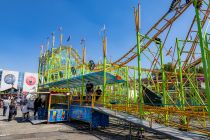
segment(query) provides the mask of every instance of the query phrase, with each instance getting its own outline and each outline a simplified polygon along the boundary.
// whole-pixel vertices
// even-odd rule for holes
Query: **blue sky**
[[[81,53],[80,39],[84,37],[86,39],[87,55],[88,60],[92,59],[96,61],[102,58],[101,38],[98,33],[105,23],[107,29],[108,45],[107,43],[108,56],[115,60],[128,51],[135,43],[135,31],[133,11],[133,7],[136,6],[139,0],[0,0],[0,68],[22,71],[37,72],[38,64],[38,60],[40,49],[40,45],[42,42],[46,45],[46,38],[50,36],[51,32],[55,32],[56,36],[56,43],[58,43],[58,28],[62,25],[64,37],[62,42],[66,45],[66,40],[70,34],[71,35],[71,39],[70,43]],[[142,21],[141,32],[144,33],[168,10],[171,2],[171,0],[141,0],[141,17]],[[173,28],[174,32],[170,40],[174,41],[174,36],[184,36],[180,33],[186,31],[186,27],[190,24],[192,17],[192,11],[188,11],[176,22]],[[135,62],[131,63],[135,65]]]

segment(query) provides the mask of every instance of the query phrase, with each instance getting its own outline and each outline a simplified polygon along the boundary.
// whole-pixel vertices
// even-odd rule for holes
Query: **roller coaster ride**
[[[72,46],[66,46],[62,44],[62,32],[60,35],[60,45],[56,49],[54,45],[54,35],[52,35],[52,48],[45,52],[41,51],[39,62],[39,91],[48,91],[55,90],[58,92],[72,92],[70,100],[71,103],[77,102],[81,105],[88,100],[82,98],[85,96],[85,83],[89,80],[94,80],[99,76],[104,84],[95,83],[103,88],[103,95],[96,101],[96,93],[91,96],[92,107],[101,105],[112,110],[124,112],[149,121],[163,124],[167,126],[174,127],[184,130],[202,133],[210,136],[210,51],[209,42],[210,36],[208,27],[210,19],[209,15],[210,11],[210,0],[173,0],[169,10],[144,34],[141,33],[140,21],[139,17],[140,11],[140,6],[134,9],[136,36],[137,43],[126,53],[114,62],[107,62],[106,45],[106,36],[104,35],[102,39],[103,49],[103,63],[96,63],[92,60],[86,63],[86,48],[83,46],[82,58]],[[192,10],[193,19],[184,39],[178,37],[174,39],[174,44],[170,43],[172,47],[169,49],[166,42],[171,38],[170,34],[173,29],[173,25],[188,9]],[[138,66],[127,66],[132,61],[136,61],[137,57]],[[146,67],[142,67],[143,60],[148,63]],[[111,75],[116,77],[116,81],[111,80]],[[202,66],[202,71],[198,71],[198,66]],[[89,74],[93,74],[90,79],[87,78]],[[103,75],[93,75],[98,72]],[[73,82],[78,82],[78,85],[73,85]],[[78,100],[73,97],[79,96]],[[58,82],[63,82],[63,84],[58,84]],[[166,62],[170,62],[167,66]]]

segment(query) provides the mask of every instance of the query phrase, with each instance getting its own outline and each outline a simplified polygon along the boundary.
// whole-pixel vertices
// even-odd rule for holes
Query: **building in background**
[[[20,91],[24,90],[23,89],[23,84],[24,80],[23,82],[24,78],[24,72],[19,72],[18,83],[17,89]]]
[[[2,74],[3,70],[1,68],[0,71],[0,90],[1,88],[1,82]]]
[[[0,92],[3,93],[22,93],[26,94],[30,92],[36,92],[38,83],[38,75],[37,73],[21,72],[8,70],[4,70],[0,69]]]

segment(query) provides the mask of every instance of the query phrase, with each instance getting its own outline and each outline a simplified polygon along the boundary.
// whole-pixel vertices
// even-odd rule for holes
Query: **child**
[[[28,104],[26,101],[24,101],[21,107],[21,109],[23,116],[23,120],[24,122],[27,118],[27,121],[29,119],[29,115]]]

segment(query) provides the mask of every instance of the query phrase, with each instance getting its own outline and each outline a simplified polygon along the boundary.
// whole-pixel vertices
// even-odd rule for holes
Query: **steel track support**
[[[204,48],[204,41],[202,33],[202,28],[200,18],[199,8],[198,10],[197,5],[198,0],[194,0],[195,9],[197,24],[198,29],[198,33],[200,41],[200,45],[202,58],[202,62],[204,71],[205,85],[205,92],[207,96],[208,104],[207,103],[208,109],[208,115],[210,119],[210,94],[209,79],[208,81],[209,76],[207,63],[206,54],[206,50]]]
[[[181,58],[181,53],[179,41],[176,37],[177,52],[178,58],[177,62],[178,60],[179,74],[179,97],[182,97],[178,100],[180,100],[181,106],[181,110],[183,110],[184,112],[185,108],[185,99],[186,97],[184,92],[183,79],[182,73]],[[186,123],[186,116],[182,116],[181,121],[181,123],[185,125]]]
[[[162,42],[158,42],[160,43],[160,52],[161,66],[162,80],[162,88],[163,98],[164,106],[167,110],[168,105],[168,101],[166,89],[166,77],[164,67],[164,61],[163,54],[162,50],[163,52],[163,47]],[[165,124],[168,125],[168,112],[166,112],[165,119]]]

